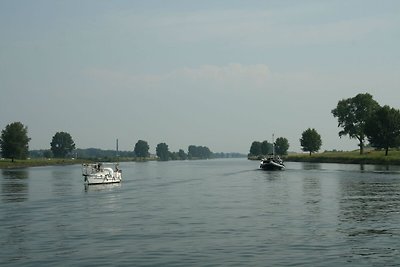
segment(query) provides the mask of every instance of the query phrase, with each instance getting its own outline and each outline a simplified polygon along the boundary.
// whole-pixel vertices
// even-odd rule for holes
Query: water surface
[[[241,159],[220,160],[129,163],[121,163],[124,180],[122,184],[84,187],[79,165],[29,168],[12,170],[0,170],[0,266],[53,266],[68,265],[91,266],[214,266],[218,265],[241,266],[399,266],[400,255],[400,168],[392,166],[287,163],[287,171],[273,172],[257,170],[258,162]]]

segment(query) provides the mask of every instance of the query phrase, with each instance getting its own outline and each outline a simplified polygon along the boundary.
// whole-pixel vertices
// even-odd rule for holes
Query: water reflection
[[[322,197],[321,194],[321,186],[320,179],[316,177],[313,177],[310,176],[303,178],[303,196],[306,206],[311,213],[312,214],[320,214],[320,202]]]
[[[3,177],[1,182],[2,192],[1,196],[4,202],[20,202],[28,200],[28,194],[29,182],[28,184],[29,172],[25,169],[20,169],[8,170],[2,169],[2,177]]]
[[[302,162],[302,169],[307,170],[321,170],[322,168],[322,167],[321,163],[304,162]]]
[[[84,186],[85,192],[94,191],[111,191],[116,189],[117,188],[121,188],[121,183],[114,183],[110,184],[106,184],[90,185],[84,184]]]
[[[52,182],[53,188],[53,192],[57,195],[63,196],[64,195],[69,195],[72,190],[73,185],[73,181],[71,178],[71,171],[67,169],[63,168],[59,168],[61,169],[54,169],[52,172],[52,177],[54,180],[53,184]]]
[[[364,259],[376,259],[376,255],[389,259],[399,253],[398,248],[398,238],[400,234],[398,228],[393,226],[390,222],[398,220],[400,201],[400,182],[398,177],[385,173],[380,173],[371,172],[367,173],[360,173],[359,177],[347,178],[342,178],[340,183],[342,196],[339,205],[340,206],[338,231],[347,236],[350,249],[349,258],[356,259],[360,257]],[[385,239],[385,243],[380,241]]]
[[[369,180],[365,178],[359,180],[343,179],[341,182],[342,197],[341,206],[341,216],[343,220],[349,220],[359,222],[373,219],[374,217],[385,216],[390,216],[390,214],[398,212],[397,208],[400,203],[399,194],[399,182],[395,180],[388,181],[384,179],[380,182],[376,180]]]
[[[280,179],[282,176],[283,178],[283,171],[271,171],[261,170],[260,168],[259,172],[263,173],[264,177],[269,181],[274,181]]]

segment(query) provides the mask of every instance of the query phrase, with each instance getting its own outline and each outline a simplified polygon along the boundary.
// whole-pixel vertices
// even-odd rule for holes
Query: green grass
[[[11,161],[11,159],[1,159],[0,162],[0,169],[9,168],[15,168],[32,167],[40,166],[61,165],[65,165],[80,164],[86,162],[91,162],[87,160],[73,159],[48,159],[42,158],[40,159],[34,159],[18,160],[14,160],[14,162]]]
[[[158,159],[150,157],[148,158],[140,158],[136,157],[137,158],[114,158],[92,159],[65,159],[49,158],[51,159],[44,158],[40,158],[21,160],[15,160],[12,163],[11,159],[0,159],[0,169],[13,168],[35,167],[40,166],[64,165],[69,165],[86,163],[101,162],[117,162],[117,161],[121,162],[138,161],[138,162],[145,161],[152,161]]]
[[[394,150],[389,152],[388,156],[386,156],[384,151],[372,151],[367,151],[362,155],[359,154],[359,151],[341,152],[330,152],[316,153],[311,155],[311,156],[307,153],[292,154],[285,157],[285,161],[306,162],[334,163],[364,164],[400,165],[400,151]]]

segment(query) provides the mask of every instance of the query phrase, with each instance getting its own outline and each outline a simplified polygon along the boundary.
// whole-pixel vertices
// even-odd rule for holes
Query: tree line
[[[338,119],[338,126],[343,129],[338,133],[340,137],[347,135],[352,139],[358,139],[360,151],[363,155],[366,139],[371,146],[377,149],[384,149],[387,157],[390,148],[398,148],[400,145],[400,111],[387,105],[382,106],[368,93],[360,93],[353,97],[340,100],[335,108],[330,111],[334,117]],[[2,157],[13,159],[26,159],[29,154],[29,145],[28,129],[20,122],[15,122],[7,125],[2,131],[0,138],[0,146]],[[215,154],[206,147],[202,146],[189,145],[187,154],[181,149],[177,152],[170,152],[167,143],[159,143],[156,148],[156,154],[160,160],[193,159],[203,159],[215,157],[217,155],[227,155],[223,153]],[[73,151],[77,152],[75,149],[75,144],[70,134],[66,132],[58,132],[53,136],[50,146],[50,150],[44,151],[44,156],[62,158],[70,156]],[[255,140],[251,145],[249,155],[254,156],[270,154],[272,151],[272,147],[275,147],[275,152],[280,155],[286,155],[289,147],[288,139],[279,136],[276,140],[273,145],[267,141],[260,142]],[[300,140],[302,150],[310,153],[317,152],[323,143],[320,134],[313,128],[309,128],[302,133]],[[141,157],[145,158],[149,156],[149,146],[147,142],[143,140],[139,140],[136,144],[133,152],[135,157]]]
[[[339,137],[347,135],[352,139],[358,139],[360,150],[360,154],[363,154],[366,140],[368,140],[370,146],[378,150],[384,149],[386,157],[390,148],[399,148],[400,144],[400,111],[387,105],[381,106],[378,102],[373,99],[373,96],[367,93],[360,93],[353,97],[340,100],[335,108],[331,112],[334,117],[338,119],[338,126],[343,129],[338,133]],[[318,151],[323,143],[320,134],[313,128],[307,128],[302,134],[299,140],[302,150],[311,154]],[[272,145],[266,141],[261,142],[255,141],[251,144],[249,156],[258,156],[272,153]],[[280,142],[284,142],[285,137],[275,143],[276,153],[280,155],[286,155],[288,149],[282,151]],[[287,148],[290,146],[287,143]]]
[[[71,135],[67,132],[57,132],[52,138],[50,145],[50,149],[29,151],[29,141],[32,139],[28,137],[28,128],[20,122],[15,122],[6,126],[1,132],[0,141],[1,155],[5,158],[9,158],[13,161],[16,159],[27,159],[29,156],[39,158],[39,157],[52,158],[64,158],[68,157],[94,159],[115,159],[116,157],[148,159],[151,156],[149,151],[150,147],[146,140],[138,140],[134,147],[133,151],[125,151],[103,150],[94,148],[84,149],[77,149],[74,141]],[[189,145],[187,154],[182,148],[176,152],[170,151],[167,143],[159,143],[156,148],[156,155],[158,159],[163,161],[172,160],[201,159],[205,159],[227,157],[242,157],[243,155],[236,153],[214,153],[206,146]]]
[[[261,142],[259,141],[255,141],[251,144],[249,156],[256,156],[272,154],[273,152],[279,155],[286,155],[289,147],[289,143],[287,139],[283,137],[278,137],[274,143],[274,144],[270,143],[266,140]]]

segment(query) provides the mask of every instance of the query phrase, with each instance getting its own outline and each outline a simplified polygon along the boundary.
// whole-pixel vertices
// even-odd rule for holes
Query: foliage
[[[390,151],[390,155],[385,156],[385,152],[372,150],[360,155],[359,151],[333,152],[327,152],[312,154],[311,156],[302,154],[289,154],[285,159],[286,161],[299,162],[331,163],[355,164],[359,164],[361,170],[364,168],[363,164],[395,165],[400,165],[400,151],[392,150]]]
[[[15,123],[8,124],[5,128],[1,133],[0,142],[2,153],[2,157],[7,158],[11,158],[13,162],[15,159],[26,159],[28,155],[29,146],[28,144],[31,139],[27,135],[28,131],[27,127],[20,122],[13,122]]]
[[[261,154],[264,155],[272,154],[273,150],[273,144],[272,144],[265,140],[261,144]]]
[[[170,152],[169,155],[170,159],[175,160],[186,160],[187,158],[187,154],[181,149],[177,152]]]
[[[197,158],[202,159],[208,159],[212,158],[213,154],[208,147],[203,146],[199,146],[191,145],[188,148],[188,158],[191,159]]]
[[[322,144],[321,136],[318,133],[315,129],[308,128],[308,129],[303,132],[300,141],[302,148],[303,151],[308,151],[310,154],[319,150]]]
[[[125,158],[134,157],[134,153],[131,151],[118,151],[118,155],[117,155],[115,150],[104,150],[96,148],[89,148],[85,149],[78,149],[76,150],[77,156],[78,158],[95,159],[109,159],[111,160],[116,158],[117,156]]]
[[[265,140],[264,142],[255,141],[251,144],[249,156],[252,157],[271,154],[273,153],[273,144]],[[278,137],[275,143],[275,152],[280,155],[286,155],[289,147],[289,144],[287,139],[282,137]]]
[[[385,149],[385,155],[388,155],[389,148],[394,147],[398,147],[400,144],[400,111],[396,109],[392,108],[388,106],[384,106],[379,109],[371,116],[367,122],[366,127],[366,134],[371,145],[376,148]]]
[[[159,143],[156,148],[156,154],[160,159],[160,160],[164,161],[168,161],[170,156],[170,154],[168,146],[166,143]]]
[[[135,144],[134,153],[137,157],[140,157],[144,158],[149,156],[149,146],[147,142],[143,140],[140,140]]]
[[[53,137],[51,143],[50,143],[52,154],[53,152],[54,157],[59,158],[64,158],[75,149],[75,144],[70,134],[66,132],[57,132]]]
[[[351,138],[358,139],[360,148],[360,154],[362,154],[364,148],[365,132],[365,128],[366,122],[373,113],[379,108],[379,104],[373,99],[372,95],[366,93],[364,94],[357,94],[354,98],[343,99],[339,101],[336,108],[331,111],[334,117],[338,117],[338,127],[342,127],[344,129],[339,132],[339,136],[347,135]]]
[[[257,156],[262,154],[261,146],[261,142],[257,141],[255,141],[251,144],[250,151],[250,156]]]
[[[287,152],[289,148],[289,143],[287,139],[283,137],[280,137],[276,139],[275,144],[275,150],[276,154],[281,155],[287,155]]]
[[[186,160],[188,156],[187,155],[184,151],[185,150],[180,149],[178,152],[178,156],[180,160]]]

